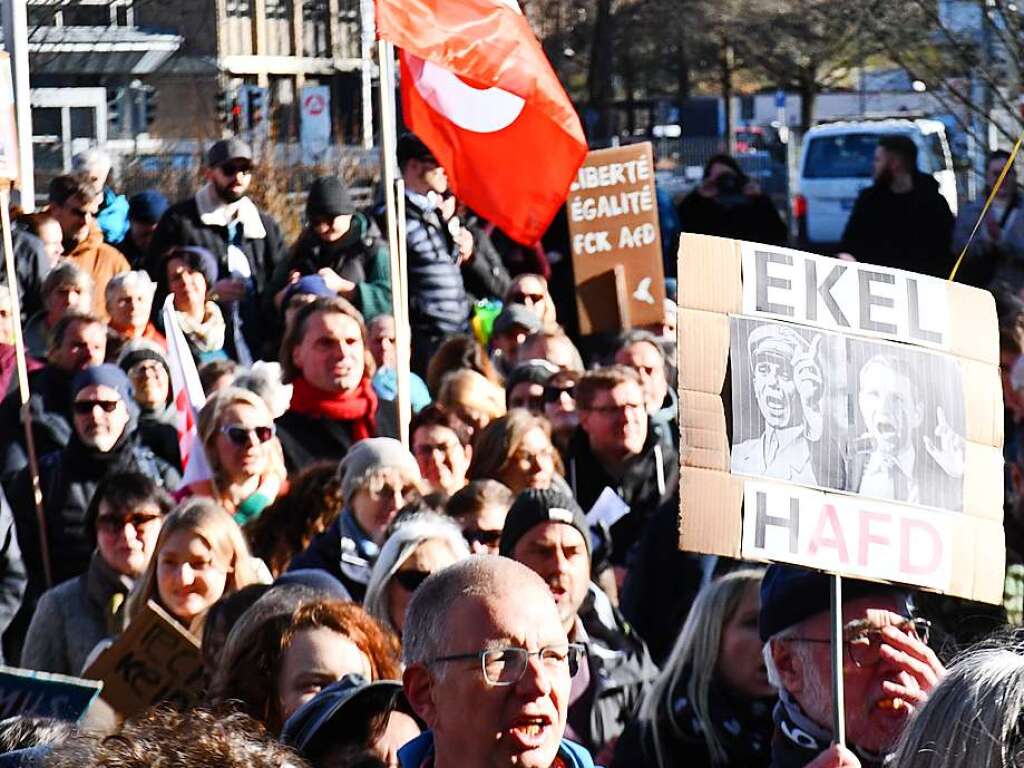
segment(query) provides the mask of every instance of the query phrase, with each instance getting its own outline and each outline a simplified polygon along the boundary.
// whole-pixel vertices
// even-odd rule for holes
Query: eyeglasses
[[[120,532],[123,528],[130,524],[134,529],[139,529],[158,519],[161,516],[141,513],[135,513],[122,517],[110,515],[101,516],[96,519],[96,527],[98,531],[106,533],[113,534]]]
[[[239,174],[250,174],[252,170],[251,164],[244,162],[229,162],[221,165],[220,167],[223,174],[227,176],[233,176]]]
[[[139,363],[129,369],[129,375],[134,378],[156,375],[160,373],[163,369],[163,364],[153,361]]]
[[[563,394],[567,394],[570,398],[575,399],[576,385],[572,385],[565,387],[551,387],[545,388],[543,398],[545,403],[552,404],[559,401]]]
[[[844,629],[844,646],[851,660],[857,668],[875,666],[881,660],[881,648],[883,641],[882,628],[871,625],[861,619],[850,623]],[[930,636],[931,621],[921,618],[915,618],[893,626],[927,644]],[[831,639],[793,637],[785,639],[790,641],[820,644],[829,644]]]
[[[400,486],[390,483],[385,483],[378,487],[370,487],[366,489],[368,494],[372,500],[377,501],[398,495],[407,500],[414,497],[419,494],[419,488],[412,484],[408,484]]]
[[[521,292],[518,292],[510,295],[508,301],[512,304],[520,304],[528,306],[542,302],[545,298],[544,294],[537,294]]]
[[[99,407],[106,413],[113,413],[121,402],[121,400],[79,400],[74,402],[73,407],[74,413],[78,415],[88,415],[92,413],[95,407]]]
[[[501,530],[485,530],[480,529],[470,531],[468,530],[463,532],[463,536],[469,544],[477,543],[489,547],[494,547],[499,543],[501,536]]]
[[[249,428],[239,424],[222,426],[219,431],[226,436],[235,447],[245,447],[251,445],[254,437],[257,444],[262,444],[271,440],[276,435],[276,428],[272,425],[257,426]]]
[[[435,658],[431,663],[437,663],[478,659],[486,682],[493,686],[507,686],[516,684],[524,674],[530,657],[538,657],[544,667],[546,673],[556,674],[562,671],[567,665],[570,676],[576,676],[584,653],[584,646],[576,643],[563,644],[546,646],[536,651],[530,652],[523,648],[509,647],[486,650],[475,653],[453,655]]]
[[[432,572],[416,570],[398,570],[393,575],[393,579],[404,589],[410,593],[415,592],[419,587],[431,574]]]

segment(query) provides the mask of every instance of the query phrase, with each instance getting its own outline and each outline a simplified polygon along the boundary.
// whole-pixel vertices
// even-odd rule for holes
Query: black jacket
[[[42,242],[39,238],[30,233],[15,227],[12,231],[12,241],[14,252],[16,278],[22,321],[26,320],[42,308],[41,286],[51,267]],[[7,284],[6,268],[0,271],[0,284]]]
[[[951,246],[954,218],[945,199],[940,195],[937,182],[929,175],[919,173],[914,176],[913,188],[905,194],[895,194],[885,185],[875,184],[862,190],[857,199],[842,237],[841,250],[852,254],[858,261],[940,277],[947,277],[953,265]]]
[[[770,198],[762,194],[744,195],[736,205],[724,205],[714,198],[706,197],[695,190],[683,199],[677,209],[681,231],[784,246],[788,240],[787,228]]]
[[[291,472],[296,472],[318,460],[342,460],[354,442],[347,423],[289,410],[276,420],[277,435],[282,446],[287,469]],[[397,437],[397,408],[394,402],[381,399],[378,403],[376,415],[376,436]]]
[[[461,270],[466,290],[473,299],[502,299],[511,284],[511,278],[501,256],[487,232],[474,216],[462,224],[472,234],[474,244],[472,260],[462,265]]]
[[[70,438],[72,421],[70,386],[73,376],[53,366],[48,365],[30,374],[29,379],[30,392],[29,409],[31,416],[36,457],[65,448]],[[16,390],[7,395],[0,406],[0,432],[3,436],[2,466],[0,470],[0,479],[7,481],[28,464],[24,429],[21,413],[20,393]]]
[[[0,633],[4,632],[14,619],[20,607],[27,585],[27,576],[16,533],[15,523],[12,510],[0,488]],[[0,664],[3,660],[3,654],[0,650]]]
[[[201,219],[195,196],[174,204],[168,209],[159,222],[146,262],[146,269],[158,286],[154,309],[154,318],[158,318],[168,291],[163,256],[170,247],[189,245],[201,246],[211,251],[217,259],[219,277],[226,277],[230,274],[228,263],[229,233],[227,227],[206,225]],[[243,238],[240,248],[247,258],[255,287],[255,295],[240,302],[244,338],[254,358],[265,354],[269,360],[275,358],[277,350],[267,349],[264,343],[268,337],[261,304],[265,290],[277,266],[284,256],[283,236],[277,222],[268,214],[260,209],[259,218],[266,232],[265,238]],[[225,349],[233,359],[238,359],[232,325],[229,320]],[[229,317],[229,305],[221,304],[226,321]]]
[[[585,511],[590,509],[606,487],[612,488],[630,508],[630,512],[618,520],[610,529],[612,548],[610,559],[613,565],[627,566],[632,561],[631,552],[654,512],[677,493],[679,478],[678,455],[670,439],[659,426],[648,420],[648,437],[641,453],[626,464],[618,482],[608,473],[591,451],[588,438],[581,426],[571,440],[567,454],[567,479],[580,505]]]

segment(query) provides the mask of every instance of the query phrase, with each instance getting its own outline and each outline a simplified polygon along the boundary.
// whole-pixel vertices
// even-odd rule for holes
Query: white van
[[[918,149],[918,169],[934,177],[953,214],[957,212],[956,180],[944,124],[936,120],[922,119],[886,119],[837,122],[815,126],[805,136],[801,154],[797,192],[793,200],[793,219],[795,223],[797,240],[801,247],[820,252],[832,252],[838,246],[859,191],[873,183],[873,157],[880,137],[887,134],[905,134],[914,141]]]

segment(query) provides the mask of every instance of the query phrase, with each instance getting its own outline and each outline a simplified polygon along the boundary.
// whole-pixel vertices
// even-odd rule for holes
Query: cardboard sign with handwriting
[[[102,652],[83,674],[88,678],[103,681],[102,698],[122,715],[129,716],[159,703],[187,709],[198,704],[203,686],[203,670],[199,643],[156,603],[150,600],[146,609],[111,646]]]

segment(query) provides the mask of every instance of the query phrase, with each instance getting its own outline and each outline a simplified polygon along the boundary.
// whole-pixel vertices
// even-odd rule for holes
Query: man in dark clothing
[[[279,226],[271,216],[258,208],[246,194],[252,179],[252,151],[240,140],[233,138],[216,142],[209,150],[206,173],[207,182],[194,197],[172,205],[160,220],[151,245],[146,268],[159,286],[155,309],[161,308],[167,292],[167,275],[163,274],[164,254],[172,246],[196,245],[210,250],[217,260],[220,279],[208,289],[220,306],[227,324],[225,350],[231,358],[246,366],[263,355],[272,360],[274,350],[264,349],[264,342],[268,337],[262,315],[264,294],[269,280],[284,255],[283,240]]]
[[[4,632],[13,621],[20,607],[27,585],[27,576],[16,533],[15,523],[11,508],[1,488],[0,491],[0,633]],[[0,649],[0,662],[4,661],[2,649]]]
[[[36,455],[40,457],[65,447],[71,435],[72,410],[70,387],[73,377],[80,371],[103,362],[107,339],[105,325],[91,314],[69,313],[59,320],[53,330],[47,365],[29,375],[30,398],[29,402]],[[0,406],[0,432],[4,437],[0,475],[5,481],[28,464],[20,394],[16,389],[8,395]]]
[[[279,264],[271,280],[268,296],[280,305],[280,300],[295,276],[318,274],[323,278],[328,288],[354,304],[368,324],[377,315],[391,313],[391,290],[389,276],[389,255],[376,224],[368,217],[357,211],[346,187],[337,176],[325,176],[314,180],[309,190],[306,212],[308,223],[285,261]]]
[[[866,768],[880,768],[895,746],[913,711],[924,703],[934,687],[945,674],[945,669],[927,644],[929,623],[912,617],[907,593],[892,585],[843,579],[844,686],[846,741],[856,758],[832,745],[833,703],[831,693],[831,650],[829,641],[830,591],[828,574],[777,563],[768,569],[762,582],[759,627],[770,682],[780,691],[774,715],[776,728],[772,744],[772,768],[819,768],[860,765]]]
[[[874,184],[862,190],[857,199],[842,237],[840,257],[851,257],[858,261],[945,278],[952,267],[951,244],[954,218],[946,201],[939,192],[937,182],[930,176],[919,172],[917,168],[917,147],[909,136],[894,134],[881,137],[875,151],[874,168]]]
[[[42,240],[30,233],[16,227],[11,230],[14,254],[15,270],[21,318],[23,323],[42,308],[42,284],[52,265],[50,259],[47,255]],[[6,285],[7,280],[6,268],[0,274],[0,285]]]
[[[643,695],[658,674],[643,642],[611,604],[606,595],[591,582],[590,531],[582,510],[572,496],[552,488],[543,490],[529,489],[517,496],[505,520],[498,553],[527,565],[549,585],[569,641],[584,644],[586,656],[572,685],[568,707],[566,736],[586,747],[602,763],[603,752],[611,747],[635,712]]]
[[[472,235],[463,228],[457,238],[448,229],[439,210],[441,197],[448,189],[448,181],[444,170],[421,140],[411,134],[405,134],[398,142],[398,159],[405,184],[407,258],[410,324],[412,328],[412,370],[423,377],[432,354],[443,340],[451,335],[469,332],[470,306],[459,265],[472,255]]]
[[[651,422],[644,405],[644,393],[638,376],[633,369],[622,366],[611,366],[587,372],[576,386],[576,400],[580,423],[567,452],[567,478],[580,505],[589,511],[607,487],[619,497],[619,504],[606,504],[599,517],[610,529],[612,548],[610,560],[616,567],[628,567],[633,546],[641,536],[650,516],[676,492],[679,478],[677,453],[670,438]]]
[[[770,198],[762,193],[759,186],[745,175],[734,158],[725,154],[712,156],[706,163],[702,183],[684,198],[677,211],[681,231],[785,246],[788,239],[787,228]]]
[[[125,237],[116,246],[129,262],[133,270],[144,269],[157,226],[169,206],[166,197],[157,190],[146,190],[131,197],[128,202],[129,208],[128,212],[129,230]]]

